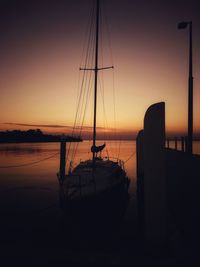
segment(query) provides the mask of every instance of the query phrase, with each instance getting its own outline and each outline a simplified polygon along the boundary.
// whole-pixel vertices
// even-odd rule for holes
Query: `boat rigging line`
[[[92,18],[94,17],[94,9],[95,11],[94,5],[89,16],[89,21],[87,27],[88,27],[87,31],[89,36],[88,41],[86,47],[86,53],[84,53],[85,47],[83,48],[81,64],[82,64],[84,54],[86,55],[85,58],[84,68],[82,78],[81,85],[79,81],[80,87],[79,94],[77,104],[75,118],[73,127],[72,132],[72,136],[76,135],[76,130],[79,129],[79,136],[81,136],[82,135],[83,125],[85,117],[88,101],[90,92],[92,71],[90,71],[88,76],[88,71],[86,71],[86,67],[93,62],[93,54],[95,54],[90,51],[95,49],[92,46],[94,37],[93,35],[94,23]],[[70,166],[74,160],[78,146],[78,144],[70,143],[69,146],[67,153],[66,159],[68,160],[70,151],[72,150],[71,156],[70,162]],[[81,67],[79,70],[79,78],[80,80],[80,75]],[[71,150],[71,148],[71,144],[73,144],[73,146]],[[84,102],[86,102],[85,104],[84,106]],[[87,92],[86,90],[87,87]]]
[[[113,60],[109,34],[110,30],[108,24],[107,17],[102,17],[101,7],[97,0],[97,6],[94,4],[92,8],[88,17],[89,21],[87,25],[86,35],[88,41],[85,41],[84,43],[81,61],[81,67],[79,69],[79,79],[83,81],[78,81],[79,88],[76,103],[76,109],[75,118],[72,130],[72,138],[77,134],[80,138],[83,132],[85,119],[91,96],[92,84],[96,85],[95,86],[94,91],[94,100],[93,107],[94,111],[93,126],[93,147],[97,146],[96,145],[96,122],[97,100],[96,102],[97,94],[97,83],[98,83],[100,91],[102,98],[103,109],[104,123],[104,139],[106,139],[106,132],[108,128],[108,123],[105,112],[104,82],[103,75],[103,70],[108,69],[113,69]],[[111,66],[105,66],[104,68],[103,55],[102,34],[103,22],[107,34],[108,48],[108,52],[111,57]],[[69,163],[69,173],[73,169],[74,161],[75,160],[79,144],[80,143],[70,143],[67,152],[66,158]],[[114,78],[114,74],[112,71],[112,87],[113,103],[114,107],[113,111],[114,115],[114,125],[113,129],[115,142],[113,143],[116,148],[116,155],[119,155],[120,148],[117,152],[116,135],[117,135],[116,128],[116,108],[115,97]],[[100,56],[101,60],[100,65],[98,61],[98,56]],[[105,151],[108,157],[108,151],[106,147]],[[93,153],[93,163],[95,159],[94,152]],[[100,70],[101,75],[97,75]],[[82,75],[80,75],[80,71],[82,71]],[[68,171],[68,166],[66,168]]]
[[[128,159],[124,161],[124,165],[125,164],[136,154],[136,151],[132,153]]]

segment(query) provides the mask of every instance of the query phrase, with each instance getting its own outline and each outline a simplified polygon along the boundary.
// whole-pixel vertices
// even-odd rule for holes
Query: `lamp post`
[[[192,66],[192,21],[188,21],[190,22],[180,22],[178,25],[178,29],[185,29],[188,25],[189,29],[189,69],[188,88],[188,129],[187,142],[187,146],[186,151],[191,154],[192,154],[193,148],[192,150],[193,134],[193,85]]]

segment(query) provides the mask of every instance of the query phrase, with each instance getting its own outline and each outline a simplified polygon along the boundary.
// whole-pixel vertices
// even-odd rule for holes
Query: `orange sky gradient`
[[[113,94],[113,70],[104,71],[105,104],[108,126],[107,132],[112,132],[115,125],[120,138],[125,139],[135,138],[136,133],[143,127],[143,118],[148,106],[156,102],[164,101],[166,105],[166,131],[172,135],[186,135],[187,127],[187,97],[188,75],[188,29],[177,31],[177,22],[188,18],[193,20],[193,40],[194,44],[193,51],[194,101],[194,134],[200,134],[200,50],[200,42],[198,31],[200,24],[199,16],[195,13],[195,5],[192,9],[180,8],[179,10],[172,6],[167,6],[166,10],[155,3],[154,10],[158,17],[150,19],[150,15],[145,20],[141,20],[146,7],[138,4],[129,12],[132,6],[131,1],[124,1],[124,8],[120,10],[118,0],[112,9],[112,1],[108,1],[107,6],[110,28],[110,38],[112,49],[113,63],[111,56],[108,56],[108,44],[106,40],[103,54],[104,60],[99,62],[105,66],[114,64],[114,78],[116,105],[116,123],[114,123]],[[13,25],[7,29],[3,44],[0,48],[1,57],[0,68],[0,87],[1,91],[0,104],[0,130],[39,128],[45,132],[70,134],[75,115],[79,73],[85,29],[88,19],[88,8],[92,2],[88,0],[86,5],[78,12],[82,15],[78,18],[72,15],[63,21],[59,21],[59,16],[54,18],[54,27],[45,27],[40,31],[26,34]],[[98,127],[104,127],[102,100],[99,91],[98,114],[97,123]],[[91,126],[92,100],[91,95],[84,125]],[[72,4],[67,7],[68,14],[76,14],[76,5]],[[75,0],[76,4],[83,6],[83,1]],[[85,136],[88,136],[88,129],[85,129]],[[70,127],[51,127],[55,125]],[[141,11],[141,16],[134,16]],[[24,127],[20,124],[29,124]]]

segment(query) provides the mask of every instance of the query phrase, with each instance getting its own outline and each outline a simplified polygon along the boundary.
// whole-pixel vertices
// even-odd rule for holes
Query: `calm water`
[[[85,238],[79,239],[78,231],[71,233],[73,237],[68,245],[66,240],[69,240],[69,235],[65,236],[66,228],[63,213],[59,205],[59,187],[56,175],[59,169],[59,154],[47,160],[31,166],[15,167],[10,167],[39,161],[59,152],[59,143],[37,143],[35,144],[6,144],[0,145],[0,166],[8,166],[8,168],[0,168],[0,211],[1,215],[0,226],[0,244],[9,244],[18,243],[24,247],[33,243],[37,248],[38,245],[46,248],[50,246],[54,248],[54,256],[55,254],[55,248],[59,249],[60,243],[64,247],[69,245],[69,250],[72,245],[71,242],[75,242],[75,247],[72,254],[77,253],[77,243],[81,248],[85,247]],[[130,236],[130,229],[137,229],[134,225],[136,213],[132,207],[136,206],[135,185],[136,180],[135,177],[135,141],[123,141],[120,145],[120,158],[126,162],[125,166],[128,174],[131,179],[131,202],[134,205],[129,205],[124,220],[124,224],[126,221],[126,227],[121,227],[120,233],[115,237],[120,239],[107,246],[112,248],[116,244],[121,243],[121,235],[125,239]],[[77,163],[91,156],[90,149],[91,144],[88,140],[79,144],[75,161]],[[110,141],[106,143],[109,151],[109,157],[116,157],[119,153],[119,144],[114,141]],[[91,255],[91,248],[89,248],[87,254]],[[56,250],[56,252],[60,256],[60,251]],[[73,259],[78,257],[71,256]],[[49,253],[47,258],[49,260]]]
[[[29,143],[25,144],[4,144],[0,145],[0,166],[9,168],[0,168],[0,208],[3,213],[15,214],[16,216],[36,213],[45,210],[59,213],[60,211],[58,197],[58,192],[59,188],[57,178],[57,173],[59,169],[59,143],[38,143],[32,144]],[[120,149],[120,159],[126,161],[125,166],[128,175],[131,179],[131,191],[134,196],[135,188],[135,159],[135,141],[122,141],[121,143],[114,141],[109,141],[106,143],[109,153],[109,157],[117,157]],[[82,160],[87,159],[91,156],[90,150],[91,142],[85,141],[78,144],[77,154],[76,152],[75,162],[78,163]],[[52,155],[56,155],[49,159],[33,165],[18,167],[11,167],[31,163],[33,163],[47,158]],[[51,207],[55,207],[54,211]]]
[[[18,167],[11,167],[14,166],[21,165],[25,164],[32,163],[45,159],[59,151],[59,143],[38,143],[32,144],[26,143],[28,144],[4,144],[0,145],[0,166],[6,166],[9,168],[0,168],[0,178],[1,190],[8,187],[13,186],[29,186],[37,184],[35,183],[50,185],[57,183],[57,179],[56,174],[59,169],[59,154],[49,159],[33,165]],[[116,158],[119,154],[120,159],[127,161],[125,165],[128,174],[133,181],[135,178],[135,141],[121,141],[121,143],[114,141],[108,141],[106,145],[109,152],[108,156]],[[85,141],[78,144],[77,152],[75,158],[75,165],[77,164],[82,160],[90,158],[91,156],[90,150],[91,142]],[[103,156],[107,156],[106,150]],[[73,143],[72,146],[77,144]]]
[[[26,143],[28,144],[0,144],[0,166],[6,166],[9,168],[0,168],[0,191],[10,190],[14,188],[31,188],[39,186],[47,191],[52,190],[56,191],[58,187],[56,174],[59,169],[59,154],[49,159],[33,165],[20,167],[11,167],[13,166],[37,162],[46,158],[59,152],[59,143],[38,143],[32,144]],[[118,157],[125,162],[125,167],[128,175],[131,179],[131,190],[134,194],[136,178],[136,145],[135,141],[106,141],[106,146],[109,153],[108,155],[106,149],[103,156],[108,156],[112,159]],[[75,158],[75,165],[79,163],[82,160],[88,159],[91,155],[90,151],[91,143],[90,141],[85,141],[78,144],[77,152]],[[194,153],[200,154],[200,141],[194,143]],[[174,148],[174,142],[170,141],[170,147]],[[73,143],[72,146],[77,144]],[[99,142],[101,145],[103,142]],[[178,147],[180,148],[180,143]]]
[[[33,244],[34,248],[32,258],[35,262],[35,267],[41,259],[47,262],[54,260],[56,261],[62,257],[63,262],[67,265],[69,258],[74,262],[76,259],[84,262],[86,258],[90,259],[92,253],[97,262],[103,258],[107,262],[114,258],[116,262],[132,260],[137,256],[137,243],[133,241],[136,240],[137,226],[137,206],[135,190],[136,188],[136,157],[135,152],[136,146],[135,141],[122,141],[120,145],[120,158],[126,162],[125,167],[128,175],[131,179],[130,196],[131,194],[130,203],[123,224],[114,236],[113,241],[105,242],[100,247],[97,245],[93,248],[94,244],[86,250],[85,247],[85,239],[82,240],[82,244],[80,246],[80,240],[75,238],[73,250],[71,240],[69,239],[68,232],[65,236],[66,226],[62,221],[63,215],[59,205],[58,192],[59,188],[56,174],[59,169],[59,154],[47,160],[31,166],[15,167],[9,167],[36,162],[49,157],[59,152],[59,143],[17,144],[4,144],[0,145],[0,166],[9,166],[6,168],[0,168],[0,211],[1,215],[0,226],[0,243],[5,247],[9,247],[8,252],[10,254],[10,246],[14,244],[16,256],[22,255],[22,259],[26,254],[29,261],[29,254],[28,246]],[[75,159],[76,163],[90,157],[90,150],[91,142],[85,141],[78,145],[77,155]],[[109,152],[109,157],[117,157],[119,153],[119,143],[115,141],[106,141]],[[194,142],[194,152],[200,154],[200,142]],[[79,232],[72,232],[73,238]],[[53,253],[49,252],[49,248],[53,249]],[[81,249],[77,252],[78,244]],[[23,246],[23,253],[21,253],[21,246]],[[174,146],[172,141],[169,146]],[[14,262],[17,262],[13,257]]]

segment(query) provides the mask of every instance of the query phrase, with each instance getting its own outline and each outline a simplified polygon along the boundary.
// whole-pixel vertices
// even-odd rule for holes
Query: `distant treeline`
[[[68,142],[78,142],[82,141],[82,139],[77,137],[73,137],[64,135],[55,135],[43,134],[43,133],[40,129],[36,129],[36,130],[31,129],[26,131],[17,130],[0,132],[0,143],[19,143],[38,142],[60,142],[61,140],[65,140]]]

